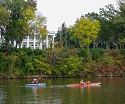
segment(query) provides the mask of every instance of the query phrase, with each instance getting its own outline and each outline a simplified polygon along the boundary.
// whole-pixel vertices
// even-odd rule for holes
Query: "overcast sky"
[[[47,26],[48,30],[53,31],[55,31],[56,32],[60,26],[61,26],[63,22],[65,22],[67,27],[69,27],[69,25],[73,25],[78,17],[79,19],[81,15],[84,15],[88,13],[89,11],[89,13],[94,12],[98,13],[100,8],[104,8],[107,4],[116,4],[116,0],[37,0],[37,8],[40,13],[47,18]]]

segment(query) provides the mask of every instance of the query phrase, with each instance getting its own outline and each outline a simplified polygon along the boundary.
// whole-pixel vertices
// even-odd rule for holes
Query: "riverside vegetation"
[[[95,76],[124,76],[125,74],[125,50],[107,50],[107,51],[103,49],[90,49],[91,56],[91,60],[88,61],[87,53],[85,49],[79,49],[75,48],[67,49],[62,48],[58,49],[58,48],[54,50],[50,49],[42,50],[36,49],[38,50],[34,50],[27,48],[29,49],[14,49],[9,53],[5,52],[1,52],[0,55],[0,74],[1,78],[23,78],[27,76],[38,75],[45,74],[43,75],[48,75],[52,77],[72,77],[72,76],[76,77]]]

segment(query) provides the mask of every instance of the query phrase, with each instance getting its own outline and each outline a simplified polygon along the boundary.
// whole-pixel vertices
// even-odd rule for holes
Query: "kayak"
[[[30,84],[24,84],[27,86],[37,86],[41,87],[46,85],[46,83],[38,83],[34,84],[32,83]]]
[[[74,87],[83,86],[100,86],[101,84],[101,82],[96,82],[98,83],[92,83],[86,84],[88,83],[84,84],[69,84],[66,86],[70,87]]]

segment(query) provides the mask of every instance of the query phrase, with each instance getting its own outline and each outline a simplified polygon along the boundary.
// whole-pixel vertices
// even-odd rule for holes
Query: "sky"
[[[81,17],[81,15],[85,15],[85,14],[93,12],[98,13],[99,13],[99,9],[102,8],[106,8],[104,7],[108,4],[114,4],[114,5],[116,4],[116,0],[37,0],[37,11],[41,13],[45,18],[46,16],[47,24],[46,22],[47,28],[47,29],[51,31],[55,31],[56,32],[61,26],[65,21],[66,27],[70,27],[69,26],[74,24],[76,20],[76,19]]]

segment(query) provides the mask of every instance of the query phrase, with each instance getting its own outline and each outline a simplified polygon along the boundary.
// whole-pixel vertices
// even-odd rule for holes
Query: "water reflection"
[[[95,89],[99,90],[97,89],[101,88],[101,84],[100,86],[80,86],[80,90],[82,93],[83,95],[85,91],[86,93],[87,91],[88,95],[91,93],[91,89],[93,91]]]
[[[32,89],[32,91],[34,95],[34,97],[42,98],[42,89],[45,87],[32,86],[28,87],[30,86],[26,87]]]
[[[4,100],[6,100],[6,96],[4,95],[6,95],[6,91],[5,91],[3,86],[1,86],[0,89],[0,104],[4,103]]]
[[[52,85],[51,88],[59,88],[66,87],[66,85]]]

